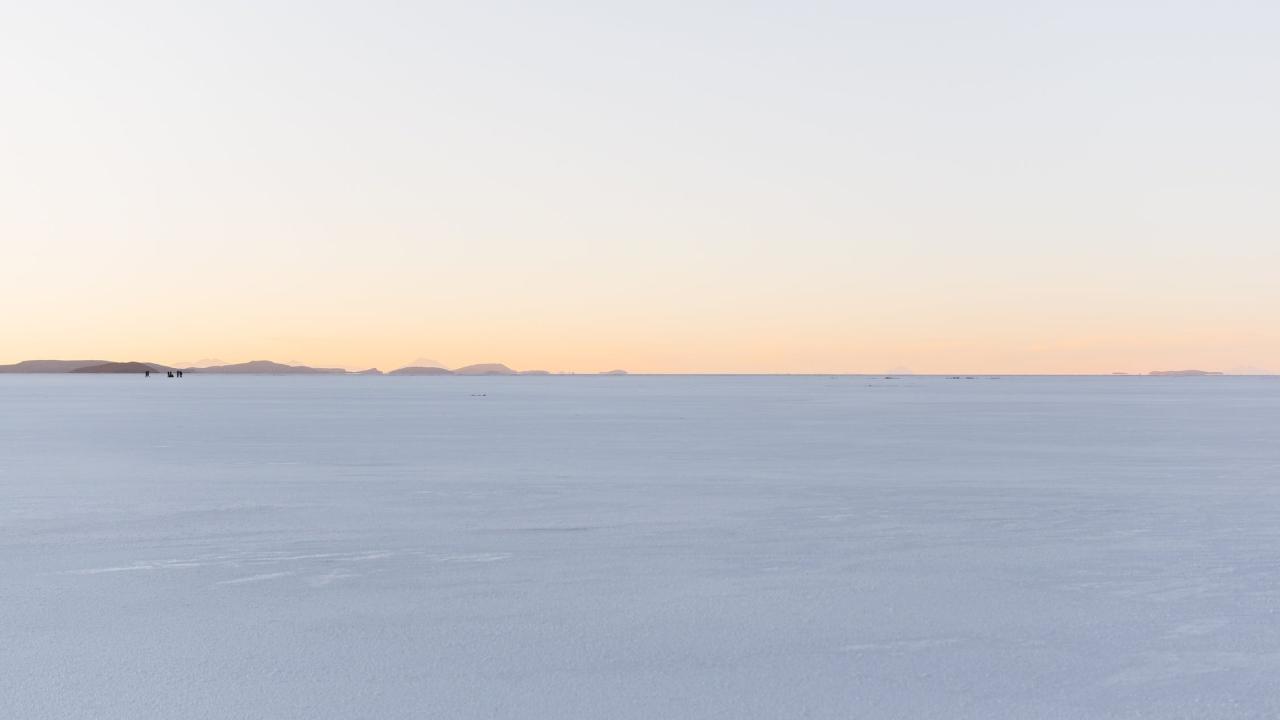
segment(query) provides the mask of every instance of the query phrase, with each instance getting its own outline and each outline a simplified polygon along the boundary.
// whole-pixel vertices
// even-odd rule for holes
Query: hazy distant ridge
[[[444,368],[432,366],[408,366],[391,371],[386,374],[397,376],[423,376],[446,375],[452,375],[453,371]]]
[[[131,362],[110,362],[76,368],[70,372],[76,373],[121,374],[155,372],[164,372],[174,369],[166,366],[151,363]]]
[[[160,372],[178,369],[167,365],[134,361],[123,362],[100,360],[28,360],[8,365],[0,365],[0,373],[98,373],[109,374]],[[201,374],[259,374],[280,375],[303,374],[362,375],[380,375],[385,374],[374,368],[353,372],[342,368],[320,368],[303,365],[293,365],[264,360],[256,360],[240,363],[182,368],[184,373]],[[517,371],[502,363],[480,363],[452,369],[434,366],[410,366],[384,373],[397,376],[430,376],[449,375],[478,376],[551,375],[550,371],[542,370]],[[627,374],[622,370],[612,370],[600,374]]]
[[[107,360],[28,360],[8,365],[0,365],[0,373],[63,373],[72,372],[80,368],[106,364]]]
[[[290,365],[264,360],[257,360],[248,362],[201,368],[191,368],[184,371],[193,373],[210,374],[348,374],[347,370],[340,368],[317,368],[301,365]]]
[[[1208,376],[1223,375],[1223,372],[1199,370],[1193,369],[1186,370],[1152,371],[1148,373],[1151,376]]]

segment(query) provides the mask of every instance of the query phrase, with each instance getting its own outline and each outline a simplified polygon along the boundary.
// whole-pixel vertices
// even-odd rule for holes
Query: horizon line
[[[373,367],[355,370],[342,366],[326,366],[259,360],[213,365],[171,365],[149,361],[123,361],[39,358],[0,365],[0,374],[95,374],[128,373],[127,368],[101,372],[83,372],[84,368],[111,365],[117,366],[144,365],[154,371],[181,370],[195,374],[331,375],[460,376],[586,376],[612,375],[665,376],[716,376],[877,377],[887,379],[902,377],[935,377],[961,379],[1012,377],[1271,377],[1280,373],[1253,368],[1243,371],[1216,371],[1187,368],[1174,370],[1087,372],[1052,371],[1048,372],[952,371],[939,372],[887,371],[754,371],[750,370],[702,371],[658,371],[614,369],[598,371],[517,370],[499,362],[474,363],[450,368],[440,365],[407,365],[386,371]],[[217,368],[240,367],[255,364],[277,365],[281,370],[218,372]],[[42,369],[20,369],[25,365],[35,366],[42,363],[68,364],[64,367]],[[404,373],[400,371],[415,368],[439,370],[439,373]],[[283,368],[294,369],[300,372],[289,372]]]

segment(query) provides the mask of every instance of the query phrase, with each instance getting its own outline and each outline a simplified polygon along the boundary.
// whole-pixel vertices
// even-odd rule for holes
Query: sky
[[[1191,368],[1280,370],[1280,3],[1268,2],[941,2],[546,2],[0,1],[0,363],[32,358],[94,358],[167,362],[273,360],[388,370],[427,356],[449,366],[500,361],[520,369],[673,372],[920,372],[1083,373]]]

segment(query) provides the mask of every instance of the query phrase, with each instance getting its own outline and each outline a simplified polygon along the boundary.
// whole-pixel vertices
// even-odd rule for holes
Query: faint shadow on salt
[[[485,563],[505,560],[513,556],[509,552],[457,553],[435,553],[419,549],[402,550],[372,550],[349,552],[311,553],[298,554],[279,551],[201,556],[194,558],[138,562],[128,565],[72,570],[59,573],[69,575],[96,575],[129,572],[180,570],[211,567],[232,569],[246,567],[281,565],[302,567],[338,563],[362,563],[412,558],[431,563]],[[289,571],[257,575],[220,582],[214,584],[233,584],[294,574],[299,571]]]
[[[532,533],[571,533],[586,532],[603,529],[605,526],[535,526],[533,527],[524,527],[492,529],[488,532]]]

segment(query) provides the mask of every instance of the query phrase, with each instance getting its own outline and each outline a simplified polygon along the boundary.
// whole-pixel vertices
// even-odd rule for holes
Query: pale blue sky
[[[449,364],[491,360],[557,369],[857,371],[1108,371],[1191,365],[1280,367],[1280,231],[1275,198],[1280,196],[1279,4],[1271,3],[653,3],[11,2],[0,5],[0,76],[7,98],[0,119],[0,303],[27,310],[0,318],[0,362],[38,355],[152,359],[286,357],[322,364],[395,366],[425,354]]]

